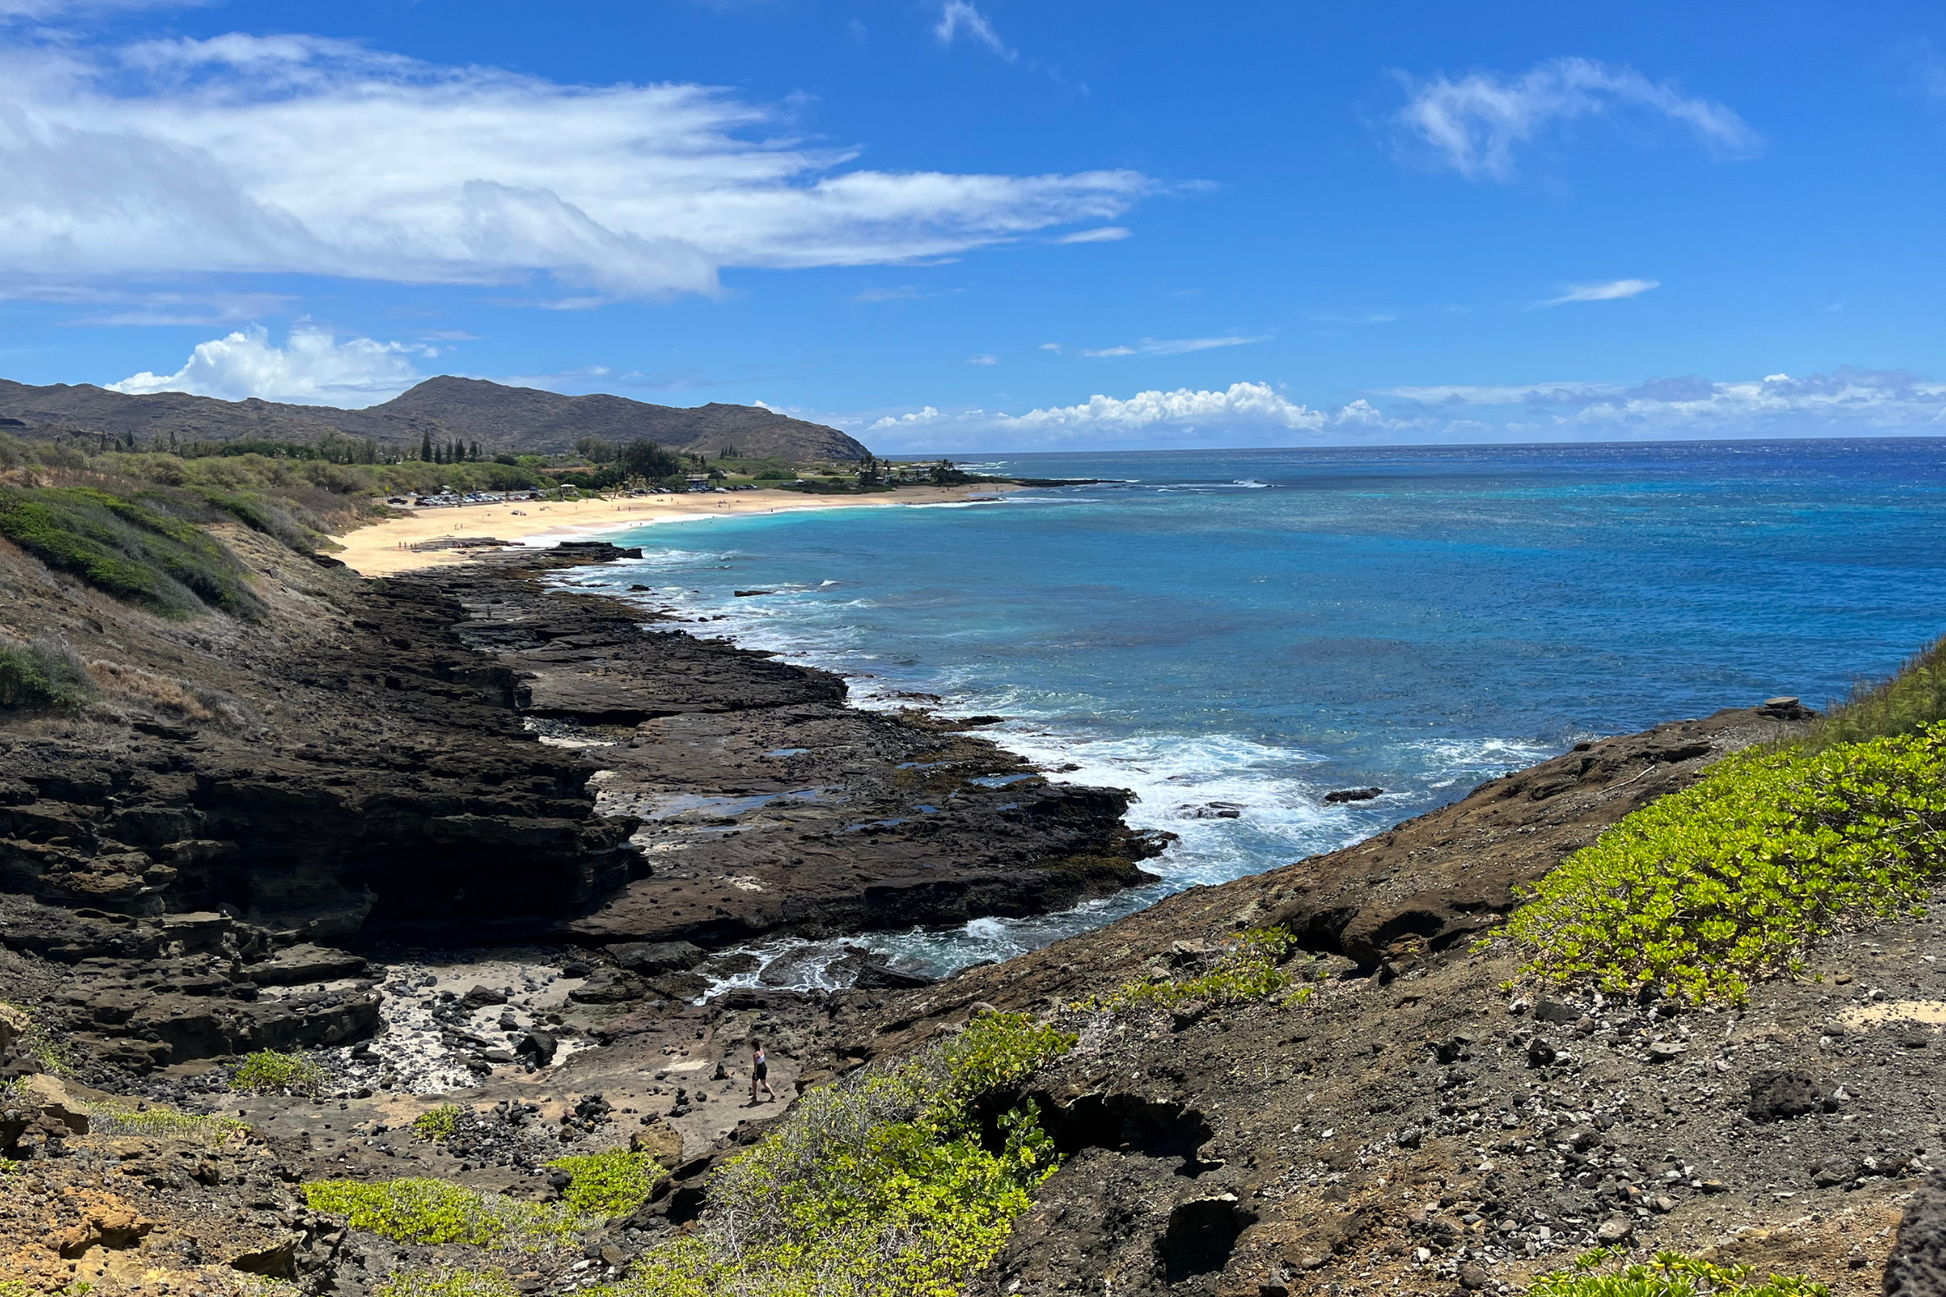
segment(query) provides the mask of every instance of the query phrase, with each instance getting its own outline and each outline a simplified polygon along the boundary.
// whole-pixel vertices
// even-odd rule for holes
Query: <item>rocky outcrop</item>
[[[918,1048],[987,1006],[1049,1018],[1079,1036],[1073,1052],[1004,1104],[1030,1098],[1067,1161],[1042,1187],[999,1258],[968,1287],[971,1297],[1067,1291],[1260,1297],[1361,1292],[1517,1291],[1594,1245],[1701,1253],[1766,1274],[1806,1274],[1844,1297],[1937,1290],[1938,1196],[1921,1181],[1937,1161],[1938,1029],[1946,979],[1932,955],[1946,935],[1939,913],[1836,936],[1813,949],[1801,979],[1764,982],[1734,1011],[1535,987],[1523,982],[1518,951],[1474,942],[1511,906],[1510,888],[1537,877],[1634,806],[1692,782],[1706,761],[1744,744],[1787,735],[1801,711],[1768,705],[1600,742],[1501,780],[1362,845],[1226,884],[1183,893],[1097,931],[920,989],[835,999],[825,1042],[806,1062],[807,1074],[832,1076]],[[1212,996],[1157,1009],[1111,995],[1120,988],[1196,976],[1240,928],[1291,922],[1307,943],[1283,965],[1290,986],[1266,998]]]
[[[1515,905],[1515,888],[1536,880],[1625,814],[1696,781],[1705,766],[1730,750],[1775,736],[1810,715],[1792,699],[1753,709],[1728,709],[1705,719],[1668,723],[1640,733],[1584,742],[1562,756],[1487,782],[1453,805],[1362,842],[1273,875],[1290,881],[1293,893],[1265,917],[1295,932],[1307,948],[1345,955],[1362,966],[1374,966],[1390,952],[1441,951],[1496,923]]]

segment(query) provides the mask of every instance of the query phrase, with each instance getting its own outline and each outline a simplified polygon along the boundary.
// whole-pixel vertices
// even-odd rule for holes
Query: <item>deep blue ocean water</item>
[[[1110,478],[1105,484],[1025,491],[988,504],[839,510],[655,525],[609,538],[646,549],[642,562],[582,571],[570,578],[679,609],[703,630],[846,674],[857,701],[893,705],[931,694],[947,714],[999,713],[1012,719],[986,733],[1077,781],[1130,787],[1139,797],[1130,822],[1179,833],[1156,887],[1046,919],[874,936],[867,943],[934,971],[1011,954],[1151,902],[1166,890],[1231,878],[1334,848],[1459,797],[1482,780],[1564,750],[1577,741],[1792,693],[1819,707],[1946,633],[1946,439],[1189,452],[1009,456],[967,466],[1028,476]],[[1383,786],[1381,799],[1346,807],[1322,803],[1327,790]],[[818,953],[787,942],[764,952],[797,959],[817,982]]]

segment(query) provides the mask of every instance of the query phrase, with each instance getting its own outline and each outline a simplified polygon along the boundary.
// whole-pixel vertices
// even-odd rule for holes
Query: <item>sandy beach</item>
[[[799,510],[950,503],[994,495],[1018,488],[986,486],[906,487],[893,493],[858,496],[815,496],[781,490],[740,491],[728,494],[677,494],[627,498],[418,509],[407,517],[380,521],[339,538],[345,548],[333,555],[363,576],[373,577],[465,562],[480,549],[415,550],[412,546],[441,539],[494,538],[511,541],[544,534],[588,535],[678,518],[718,517]]]

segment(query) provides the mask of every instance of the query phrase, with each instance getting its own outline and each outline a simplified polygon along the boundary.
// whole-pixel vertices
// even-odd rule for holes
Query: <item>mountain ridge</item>
[[[765,407],[710,403],[697,407],[661,406],[603,393],[575,396],[448,375],[431,377],[389,401],[360,410],[282,403],[253,398],[238,401],[174,392],[131,395],[88,384],[35,386],[0,379],[0,416],[32,429],[64,429],[138,440],[212,441],[263,440],[314,442],[333,434],[355,436],[413,450],[427,436],[436,442],[479,441],[488,452],[547,453],[566,451],[583,435],[621,442],[644,438],[678,451],[721,457],[727,449],[751,457],[776,457],[798,462],[863,459],[870,453],[864,445],[838,429],[782,415]]]

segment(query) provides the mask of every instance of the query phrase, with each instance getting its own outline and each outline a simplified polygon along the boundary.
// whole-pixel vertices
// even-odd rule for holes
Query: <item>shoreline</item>
[[[647,524],[818,509],[955,504],[1024,489],[1010,484],[994,485],[905,488],[893,493],[863,496],[820,496],[770,489],[723,494],[669,495],[619,499],[595,498],[570,502],[542,502],[428,509],[362,526],[335,539],[344,547],[332,556],[363,577],[377,577],[467,563],[485,549],[415,550],[411,546],[441,539],[467,540],[494,539],[520,544],[548,536],[581,538]]]

